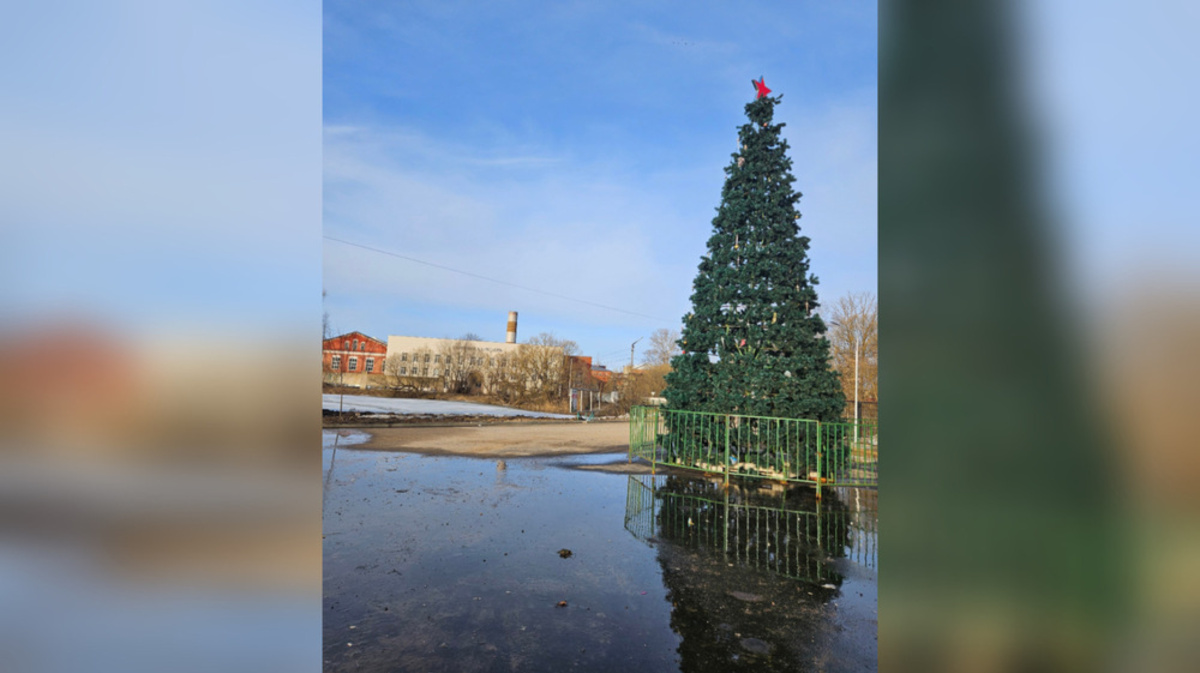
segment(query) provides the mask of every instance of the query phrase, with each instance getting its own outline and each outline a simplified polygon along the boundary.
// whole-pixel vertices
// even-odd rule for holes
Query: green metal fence
[[[815,484],[819,494],[822,486],[878,486],[878,425],[876,421],[826,423],[818,421],[676,410],[653,407],[636,407],[631,410],[629,457],[647,460],[652,466],[665,465],[723,475],[727,484],[730,476],[737,476]]]

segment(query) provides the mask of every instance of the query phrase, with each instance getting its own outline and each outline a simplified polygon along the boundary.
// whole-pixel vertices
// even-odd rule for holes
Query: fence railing
[[[736,476],[815,484],[819,493],[822,486],[878,486],[878,423],[873,420],[831,423],[807,420],[677,410],[652,407],[634,407],[631,412],[629,457],[647,460],[654,468],[659,464],[723,475],[726,482]]]

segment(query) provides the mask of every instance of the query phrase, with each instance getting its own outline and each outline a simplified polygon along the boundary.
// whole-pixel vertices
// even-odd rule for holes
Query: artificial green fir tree
[[[829,343],[822,337],[827,327],[815,312],[819,305],[815,288],[818,279],[809,273],[808,238],[799,234],[797,203],[802,194],[792,189],[791,161],[786,154],[789,144],[779,136],[784,124],[772,124],[773,112],[782,97],[772,97],[761,80],[755,83],[759,96],[744,109],[750,122],[739,129],[739,150],[732,155],[706,254],[701,260],[692,295],[693,311],[684,317],[680,345],[684,352],[673,359],[665,393],[670,408],[697,411],[833,421],[840,421],[846,404],[838,376],[830,367]]]

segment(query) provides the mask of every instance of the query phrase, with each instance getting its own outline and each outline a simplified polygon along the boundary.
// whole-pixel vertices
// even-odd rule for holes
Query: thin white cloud
[[[653,225],[644,218],[663,216],[663,209],[621,180],[584,167],[562,171],[551,162],[526,164],[520,177],[504,174],[506,166],[484,158],[465,156],[460,148],[449,147],[443,152],[435,141],[409,133],[360,131],[353,134],[333,133],[326,136],[326,228],[327,234],[449,267],[649,315],[673,316],[679,310],[648,289],[671,285],[642,232]],[[574,319],[602,323],[626,320],[630,317],[584,304],[562,301],[328,241],[325,256],[326,284],[339,292],[473,309],[513,304],[514,295]],[[431,156],[453,157],[424,164]]]
[[[645,41],[658,46],[676,49],[681,53],[691,53],[705,57],[716,56],[728,57],[739,53],[739,47],[734,42],[706,39],[687,34],[668,32],[643,23],[635,23],[630,26],[634,35]]]
[[[523,145],[469,148],[403,127],[329,126],[325,138],[325,228],[329,235],[438,264],[660,318],[669,325],[686,311],[697,262],[710,233],[712,209],[720,203],[721,168],[729,155],[718,143],[698,154],[705,165],[648,166],[610,160],[601,165]],[[802,232],[813,239],[812,269],[822,279],[821,294],[827,301],[846,292],[872,289],[875,283],[876,231],[876,141],[874,96],[862,94],[816,109],[781,110],[801,192]],[[644,325],[647,321],[583,304],[544,296],[327,241],[325,247],[326,286],[332,293],[376,305],[394,304],[436,306],[460,310],[530,308],[555,320],[597,325]]]

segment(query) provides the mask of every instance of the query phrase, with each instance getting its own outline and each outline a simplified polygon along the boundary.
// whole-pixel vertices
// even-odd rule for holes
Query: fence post
[[[727,414],[725,418],[726,423],[725,436],[724,476],[724,487],[727,492],[729,486],[730,466],[730,422],[729,417]]]
[[[631,407],[630,414],[630,444],[626,462],[631,463],[635,447],[640,446],[640,438],[637,429],[638,427],[635,409]],[[638,441],[635,442],[635,437],[638,437]]]
[[[821,486],[822,476],[822,431],[821,422],[817,421],[817,434],[816,467],[816,499],[820,502],[822,495],[822,490]]]
[[[651,450],[652,476],[656,474],[657,452],[658,450],[657,440],[658,434],[658,411],[656,407],[654,411],[655,438]]]

